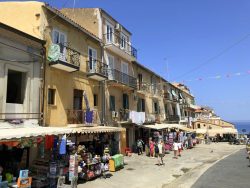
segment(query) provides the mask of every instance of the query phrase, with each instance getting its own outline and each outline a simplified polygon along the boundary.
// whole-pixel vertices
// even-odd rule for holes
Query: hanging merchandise
[[[48,150],[52,149],[54,141],[54,136],[52,135],[46,135],[45,138],[45,149]]]
[[[69,181],[71,181],[75,178],[73,177],[77,177],[78,173],[78,156],[76,155],[70,155],[69,168]]]
[[[93,111],[87,110],[86,113],[86,123],[93,123]]]
[[[60,46],[57,44],[51,44],[48,51],[48,61],[52,62],[52,61],[54,62],[58,60],[60,55]]]
[[[66,154],[66,143],[67,143],[66,139],[66,135],[64,135],[61,140],[59,151],[59,154],[63,155]]]
[[[21,148],[24,148],[33,146],[33,140],[29,138],[24,138],[22,139],[21,140]]]

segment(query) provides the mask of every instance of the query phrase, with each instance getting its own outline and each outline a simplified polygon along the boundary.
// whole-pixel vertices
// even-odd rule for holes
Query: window
[[[141,90],[142,88],[142,83],[143,85],[142,81],[143,83],[142,74],[138,74],[138,89]]]
[[[94,49],[90,47],[88,49],[89,66],[89,71],[92,72],[96,72],[95,69],[96,71],[96,67],[97,61],[96,63],[97,57],[97,51]]]
[[[122,49],[126,49],[127,38],[126,35],[125,36],[122,32],[121,34],[120,41],[120,46]]]
[[[7,87],[7,92],[6,103],[10,103],[23,104],[25,96],[26,84],[26,73],[12,70],[8,70]]]
[[[188,115],[186,110],[185,113],[185,117],[189,116]]]
[[[155,77],[152,76],[151,79],[152,90],[153,94],[156,94],[157,92],[157,85]]]
[[[66,53],[66,48],[65,48],[67,40],[67,39],[66,35],[62,32],[55,29],[53,29],[53,34],[52,39],[54,44],[60,44],[60,52],[64,54]]]
[[[110,96],[110,111],[115,111],[115,96]]]
[[[123,109],[129,109],[129,98],[127,94],[123,94]]]
[[[94,94],[94,106],[98,106],[98,95],[96,94]]]
[[[172,107],[172,111],[174,116],[176,115],[176,108],[174,107]]]
[[[145,112],[145,99],[139,98],[137,104],[137,111],[140,112]]]
[[[159,112],[159,106],[158,102],[153,102],[153,107],[154,113],[158,114]]]
[[[129,82],[128,71],[128,63],[124,62],[122,62],[121,65],[121,72],[123,73],[122,76],[122,82],[126,84],[130,83]]]
[[[111,24],[107,23],[106,28],[107,29],[106,32],[107,32],[106,35],[107,39],[106,37],[107,42],[111,42],[112,44],[113,40],[113,32],[114,28]]]
[[[54,89],[49,88],[48,91],[48,104],[51,105],[55,105],[55,94],[56,90]]]
[[[197,127],[200,128],[200,124],[197,124]]]
[[[114,57],[108,54],[108,75],[110,80],[114,80],[115,76],[114,78],[115,72],[114,71],[115,67],[114,62]]]
[[[74,89],[74,97],[73,101],[74,99],[73,104],[74,111],[75,110],[82,110],[83,93],[83,90]]]

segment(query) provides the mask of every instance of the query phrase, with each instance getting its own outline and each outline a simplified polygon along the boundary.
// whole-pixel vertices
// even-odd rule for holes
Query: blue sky
[[[250,1],[246,0],[166,0],[136,0],[128,0],[124,1],[118,0],[75,0],[75,7],[100,7],[104,9],[133,33],[132,41],[134,46],[138,49],[138,61],[171,81],[184,81],[190,88],[192,92],[196,97],[197,104],[209,105],[215,109],[218,115],[227,120],[250,120],[250,86],[249,88],[250,75],[236,76],[228,78],[224,76],[231,73],[242,72],[246,72],[250,70],[250,35],[240,42],[245,35],[250,34]],[[74,7],[74,0],[48,0],[49,4],[60,9],[65,2],[67,2],[65,7]],[[222,79],[205,79],[201,81],[186,81],[191,79],[204,78],[218,75],[224,75]],[[237,42],[239,43],[208,63],[204,62],[217,55]],[[193,72],[189,71],[204,63],[206,64]]]

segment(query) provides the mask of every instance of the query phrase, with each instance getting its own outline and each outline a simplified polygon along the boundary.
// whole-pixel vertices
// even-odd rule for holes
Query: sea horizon
[[[238,133],[242,133],[244,132],[241,130],[244,130],[245,128],[246,132],[243,133],[247,133],[250,133],[250,120],[240,120],[236,121],[229,121],[234,124],[236,129],[238,130]]]

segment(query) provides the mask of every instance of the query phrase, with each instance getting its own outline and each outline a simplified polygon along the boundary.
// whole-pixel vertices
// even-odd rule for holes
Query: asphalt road
[[[220,161],[206,171],[197,181],[192,187],[193,188],[250,188],[250,173],[249,160],[245,158],[247,157],[245,150],[246,149],[244,149]]]

